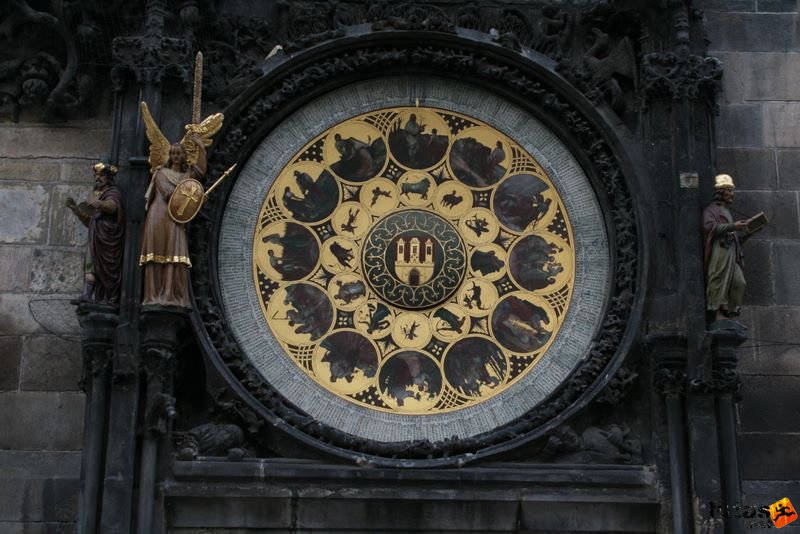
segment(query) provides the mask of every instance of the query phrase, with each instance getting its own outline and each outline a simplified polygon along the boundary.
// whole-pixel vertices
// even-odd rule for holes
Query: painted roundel
[[[310,140],[285,164],[266,193],[253,231],[252,274],[265,323],[278,343],[283,358],[330,395],[366,410],[407,415],[430,415],[467,409],[492,399],[529,375],[552,345],[567,317],[576,283],[575,237],[565,204],[544,166],[514,139],[476,117],[439,108],[419,105],[379,109],[340,121]]]

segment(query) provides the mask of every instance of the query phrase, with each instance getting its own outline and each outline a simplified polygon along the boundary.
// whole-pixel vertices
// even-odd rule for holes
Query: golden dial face
[[[282,170],[267,195],[254,231],[252,268],[264,317],[289,358],[328,392],[370,409],[401,414],[423,415],[451,411],[475,405],[503,391],[529,372],[551,345],[566,317],[575,281],[575,251],[571,225],[561,198],[541,165],[515,141],[489,125],[466,115],[430,107],[380,109],[344,121],[311,140]]]

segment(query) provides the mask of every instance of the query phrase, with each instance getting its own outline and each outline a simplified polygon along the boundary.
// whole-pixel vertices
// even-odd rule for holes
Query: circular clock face
[[[608,273],[607,243],[599,207],[574,159],[549,131],[528,116],[505,129],[492,122],[484,107],[497,98],[470,88],[473,101],[447,107],[390,96],[404,89],[384,85],[378,93],[391,98],[379,99],[364,89],[312,104],[263,143],[248,163],[229,199],[220,239],[220,281],[229,321],[247,357],[284,396],[323,423],[378,441],[449,438],[488,431],[519,416],[554,389],[584,354],[599,319]],[[322,127],[289,152],[308,117],[317,117]],[[325,105],[342,105],[361,97],[361,113],[325,113]]]
[[[502,392],[530,372],[559,330],[568,311],[574,283],[575,260],[569,220],[558,192],[538,161],[510,137],[474,117],[438,108],[417,106],[380,109],[344,120],[309,141],[278,174],[261,207],[262,215],[253,229],[253,277],[259,288],[261,308],[269,328],[282,345],[284,355],[323,389],[352,403],[377,411],[422,415],[451,411],[477,404]]]

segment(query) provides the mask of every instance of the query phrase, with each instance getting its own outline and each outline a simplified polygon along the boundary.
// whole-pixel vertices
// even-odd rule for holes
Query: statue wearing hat
[[[734,192],[734,183],[731,175],[722,174],[715,176],[715,186],[714,201],[703,210],[702,222],[704,241],[704,253],[706,280],[706,311],[714,314],[714,321],[738,316],[743,299],[746,284],[742,269],[743,257],[741,247],[745,240],[765,226],[767,222],[765,215],[760,213],[748,219],[734,221],[729,208],[733,202]]]
[[[71,196],[66,199],[66,205],[88,229],[89,238],[84,266],[84,288],[79,301],[118,306],[120,296],[121,278],[125,222],[122,198],[120,191],[114,184],[114,176],[118,173],[115,166],[100,162],[93,166],[95,182],[90,200],[77,204]]]

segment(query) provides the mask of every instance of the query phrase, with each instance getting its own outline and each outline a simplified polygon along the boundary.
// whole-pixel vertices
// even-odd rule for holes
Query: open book
[[[747,220],[747,233],[751,234],[759,231],[764,228],[768,224],[768,220],[764,212],[760,212]]]

